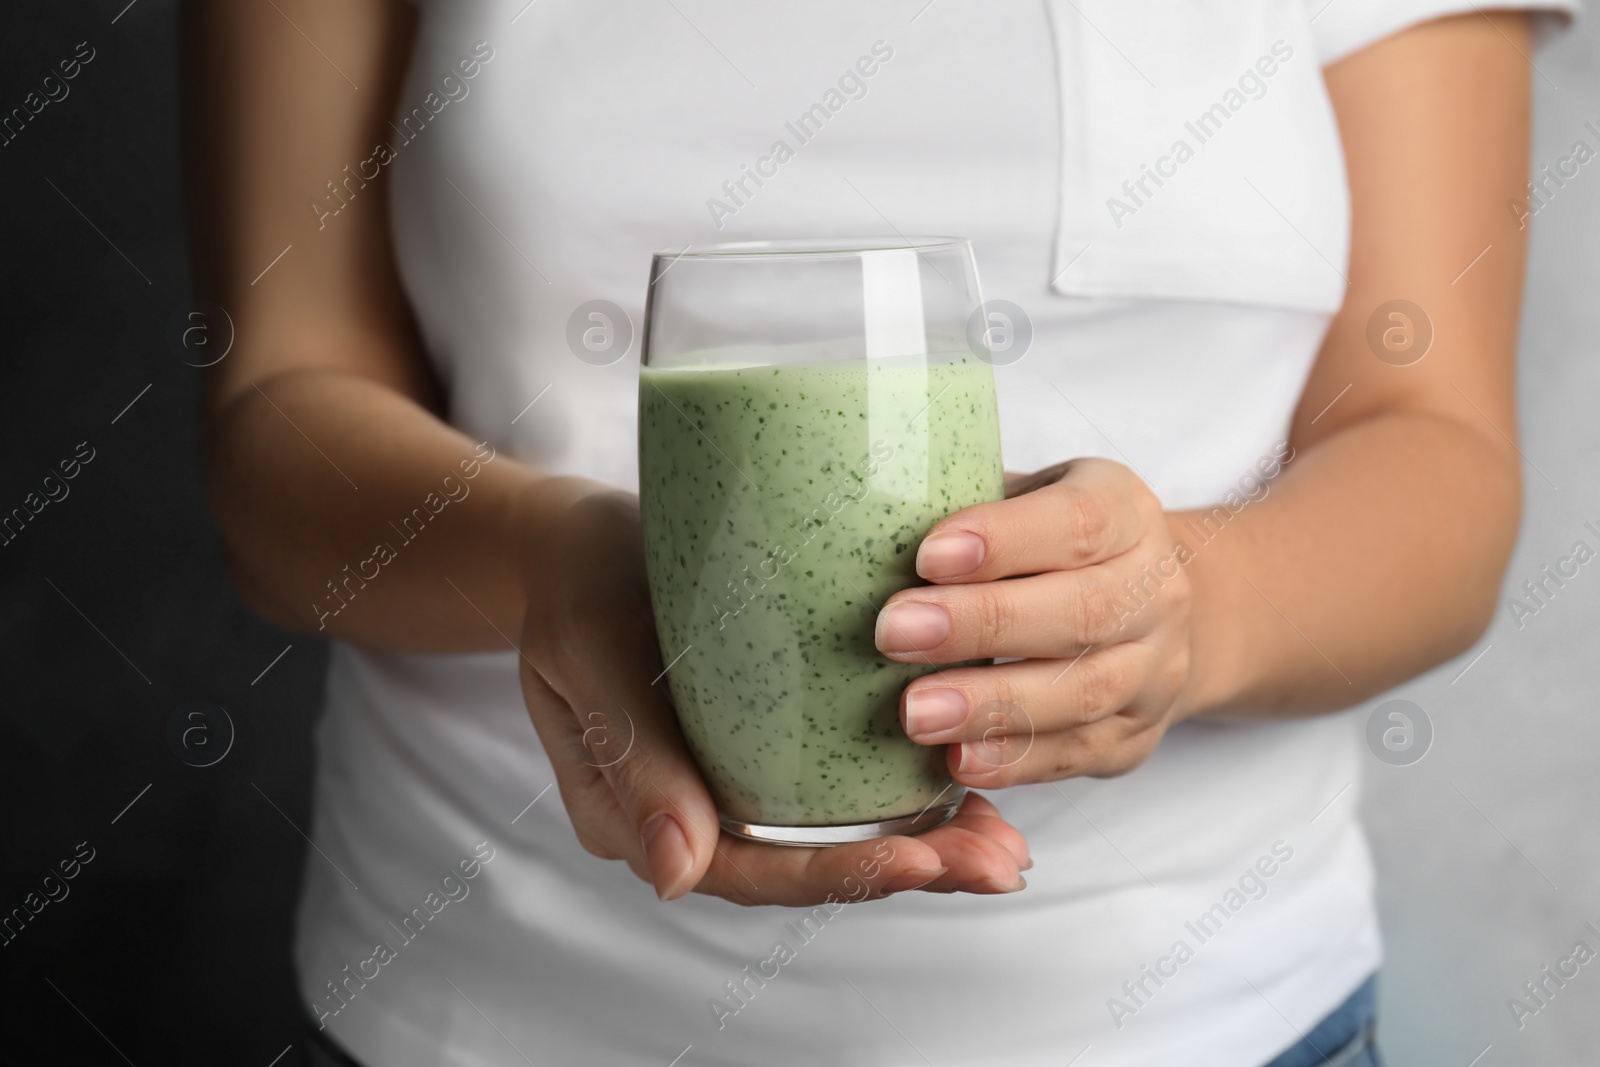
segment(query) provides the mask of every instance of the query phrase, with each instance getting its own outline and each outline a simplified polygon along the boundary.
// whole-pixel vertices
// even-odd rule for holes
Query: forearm
[[[292,370],[242,389],[210,420],[204,448],[207,489],[237,587],[250,605],[274,622],[291,630],[320,631],[378,647],[437,652],[503,649],[520,633],[528,589],[540,580],[525,561],[538,559],[537,539],[570,500],[597,487],[574,479],[552,479],[454,430],[416,402],[379,382],[340,370]]]
[[[1210,510],[1168,513],[1174,538],[1194,554],[1185,568],[1192,583],[1192,681],[1180,706],[1183,714],[1297,715],[1345,708],[1418,674],[1469,647],[1489,623],[1518,526],[1521,486],[1518,459],[1512,448],[1457,420],[1421,413],[1392,413],[1357,421],[1298,454],[1267,495],[1220,523]]]
[[[1193,515],[1169,515],[1172,533],[1196,553],[1186,570],[1192,584],[1192,676],[1176,712],[1285,716],[1347,707],[1406,680],[1471,646],[1491,618],[1520,514],[1521,460],[1516,450],[1515,359],[1526,236],[1504,204],[1526,182],[1529,97],[1526,17],[1506,12],[1435,19],[1341,58],[1325,75],[1343,142],[1352,203],[1348,287],[1305,388],[1289,440],[1300,453],[1266,497],[1245,507],[1209,542],[1194,536]]]

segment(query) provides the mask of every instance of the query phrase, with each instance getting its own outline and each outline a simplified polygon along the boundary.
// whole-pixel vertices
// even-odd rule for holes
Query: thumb
[[[683,739],[674,714],[658,687],[636,686],[605,703],[610,710],[589,711],[583,741],[591,764],[598,766],[627,824],[618,829],[632,837],[632,842],[621,843],[623,856],[636,856],[639,862],[629,864],[652,883],[660,900],[677,899],[695,887],[706,874],[716,854],[720,825],[715,804]]]

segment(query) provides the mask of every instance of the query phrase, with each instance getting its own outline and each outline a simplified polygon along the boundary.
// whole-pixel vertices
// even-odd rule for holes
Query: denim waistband
[[[1372,975],[1346,1000],[1300,1040],[1264,1067],[1381,1067],[1376,1046],[1376,975]]]

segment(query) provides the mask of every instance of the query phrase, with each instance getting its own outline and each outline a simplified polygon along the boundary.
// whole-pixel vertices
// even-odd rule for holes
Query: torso
[[[1342,233],[1346,196],[1332,121],[1295,126],[1280,99],[1321,89],[1310,48],[1301,50],[1142,210],[1115,227],[1096,176],[1155,162],[1171,137],[1126,160],[1083,157],[1107,147],[1075,119],[1123,106],[1107,86],[1059,76],[1058,55],[1105,57],[1092,31],[1029,0],[885,10],[837,1],[793,7],[654,3],[624,14],[556,0],[462,0],[428,6],[402,110],[409,112],[480,39],[495,55],[388,165],[400,266],[457,426],[549,469],[636,487],[637,342],[650,252],[721,240],[882,232],[959,234],[973,239],[986,296],[1022,306],[1034,330],[1027,356],[996,369],[1006,467],[1023,471],[1088,453],[1130,463],[1172,508],[1221,501],[1280,443],[1339,292],[1287,251],[1281,289],[1250,260],[1278,247],[1277,216],[1240,218],[1237,270],[1186,263],[1183,221],[1244,145],[1263,137],[1308,160],[1293,199]],[[1265,725],[1182,724],[1134,774],[1005,790],[993,798],[1034,847],[1029,889],[1008,899],[912,895],[800,923],[802,914],[693,897],[665,907],[622,866],[593,859],[576,844],[554,789],[523,810],[553,779],[522,706],[513,656],[386,655],[339,647],[321,736],[315,841],[359,889],[311,856],[297,952],[307,1001],[335,1007],[327,988],[386,938],[396,955],[327,1023],[339,1039],[370,1064],[521,1063],[508,1041],[533,1061],[666,1065],[692,1044],[683,1064],[773,1062],[776,1050],[805,1050],[808,1062],[1062,1064],[1092,1043],[1094,1064],[1261,1062],[1297,1038],[1283,1017],[1308,1025],[1345,998],[1379,960],[1366,850],[1354,815],[1360,769],[1348,724],[1338,717]],[[565,342],[569,315],[597,298],[618,304],[632,318],[633,350],[607,367],[577,359]],[[406,944],[395,926],[479,840],[497,850],[465,899],[450,903]],[[803,142],[788,128],[880,42],[893,53]],[[1197,112],[1273,42],[1248,23],[1220,81],[1185,72]],[[729,213],[712,206],[781,139],[793,154]],[[1077,225],[1095,248],[1070,265],[1059,246]],[[1209,273],[1188,298],[1169,294],[1189,270]],[[780,939],[795,955],[772,976],[772,958]]]

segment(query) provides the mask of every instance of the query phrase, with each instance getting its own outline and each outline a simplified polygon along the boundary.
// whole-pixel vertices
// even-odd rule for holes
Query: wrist
[[[586,559],[609,560],[608,566],[619,567],[631,558],[642,557],[638,548],[639,515],[636,496],[584,477],[546,476],[531,479],[514,493],[507,508],[505,537],[513,562],[515,579],[525,598],[531,601],[548,591],[558,581],[584,569]]]
[[[612,491],[599,483],[578,477],[534,475],[515,488],[509,496],[503,517],[503,540],[512,561],[513,577],[518,587],[526,595],[549,584],[556,561],[560,554],[558,543],[575,505],[587,497]]]
[[[1166,521],[1190,587],[1189,644],[1189,675],[1174,705],[1173,720],[1178,721],[1225,709],[1237,703],[1250,689],[1251,658],[1246,652],[1253,644],[1246,629],[1258,615],[1250,604],[1241,602],[1240,595],[1256,597],[1233,564],[1243,531],[1228,530],[1232,539],[1202,540],[1196,536],[1193,512],[1167,512]]]

